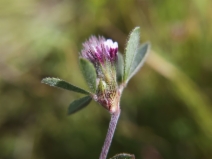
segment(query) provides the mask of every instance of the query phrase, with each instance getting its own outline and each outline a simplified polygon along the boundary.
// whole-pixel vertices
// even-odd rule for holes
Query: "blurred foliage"
[[[212,9],[211,11],[212,1],[208,0],[186,0],[182,1],[166,0],[161,1],[157,0],[85,0],[0,0],[0,159],[81,159],[86,158],[93,159],[98,158],[104,141],[109,121],[109,114],[101,107],[93,102],[85,109],[74,115],[67,116],[67,109],[70,102],[82,96],[78,94],[53,88],[40,83],[41,79],[48,76],[61,78],[83,88],[87,88],[80,71],[78,63],[78,53],[81,49],[81,44],[92,34],[105,36],[119,42],[119,50],[123,52],[128,33],[136,26],[141,26],[141,37],[142,41],[150,40],[153,49],[144,66],[130,82],[123,95],[121,103],[122,113],[109,154],[109,158],[118,153],[124,152],[135,154],[136,158],[145,159],[195,159],[212,158],[212,61]]]

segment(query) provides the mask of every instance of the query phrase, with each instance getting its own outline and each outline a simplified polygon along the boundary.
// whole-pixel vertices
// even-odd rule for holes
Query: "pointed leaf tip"
[[[133,62],[135,58],[136,53],[139,45],[140,39],[140,27],[135,27],[137,28],[134,28],[129,37],[126,48],[125,52],[124,63],[124,79],[122,80],[127,81],[128,78],[130,74],[130,70],[133,64]]]
[[[96,77],[97,79],[96,71],[92,63],[86,59],[82,58],[80,58],[80,64],[81,70],[86,81],[88,85],[93,92],[94,94],[96,90]]]
[[[116,155],[109,159],[135,159],[135,156],[133,154],[121,153]]]
[[[68,111],[68,115],[70,115],[80,110],[85,107],[91,102],[92,98],[90,96],[86,96],[86,97],[81,98],[72,102],[69,106]]]
[[[47,77],[47,78],[42,79],[41,83],[43,83],[51,86],[60,88],[65,89],[67,90],[76,92],[88,95],[90,94],[89,92],[85,90],[71,84],[65,81],[58,78]]]

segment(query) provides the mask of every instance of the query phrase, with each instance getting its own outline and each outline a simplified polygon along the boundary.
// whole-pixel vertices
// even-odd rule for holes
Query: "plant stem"
[[[111,119],[110,121],[108,130],[104,144],[101,152],[100,157],[99,159],[106,159],[111,143],[113,138],[116,127],[120,114],[121,111],[119,107],[118,109],[115,113],[111,114]]]

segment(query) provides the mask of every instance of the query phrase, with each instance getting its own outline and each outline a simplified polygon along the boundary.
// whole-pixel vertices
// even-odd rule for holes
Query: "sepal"
[[[122,83],[123,79],[124,69],[124,62],[123,57],[121,53],[118,53],[118,57],[115,64],[116,64],[116,75],[117,81],[118,83]]]
[[[80,58],[80,67],[84,77],[89,87],[92,91],[94,94],[96,90],[96,81],[97,77],[95,69],[92,63],[86,59],[82,58]]]

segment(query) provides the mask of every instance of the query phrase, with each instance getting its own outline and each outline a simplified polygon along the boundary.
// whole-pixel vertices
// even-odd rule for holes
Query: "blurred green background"
[[[78,54],[82,47],[82,43],[91,35],[101,35],[119,42],[119,50],[123,52],[128,34],[136,26],[141,26],[141,42],[150,41],[152,45],[152,50],[144,66],[131,80],[122,97],[121,105],[122,113],[108,157],[124,152],[135,154],[137,159],[212,159],[212,153],[212,25],[212,0],[183,0],[179,1],[173,0],[0,0],[0,159],[98,159],[104,141],[110,117],[108,112],[99,105],[93,102],[85,109],[71,116],[67,116],[67,109],[70,102],[82,96],[79,94],[53,88],[40,83],[41,79],[45,77],[58,77],[63,79],[83,88],[87,88],[78,65]]]

